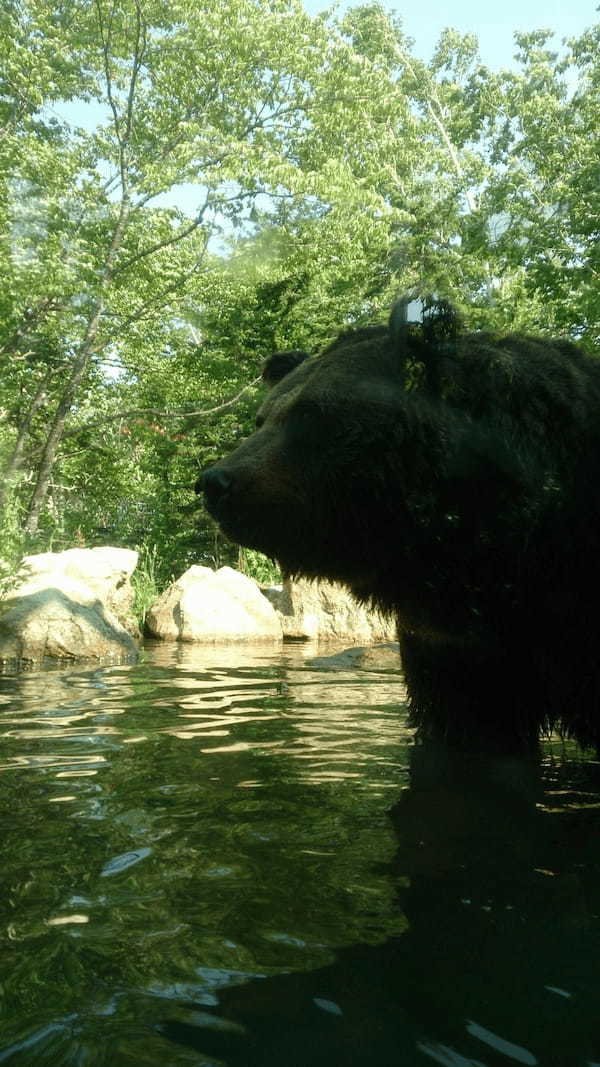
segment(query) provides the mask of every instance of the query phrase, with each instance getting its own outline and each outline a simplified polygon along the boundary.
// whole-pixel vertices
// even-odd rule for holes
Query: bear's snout
[[[204,493],[207,506],[209,511],[216,511],[223,502],[229,496],[233,482],[233,478],[227,471],[220,467],[216,466],[208,469],[201,475],[196,484],[195,489],[198,494]]]

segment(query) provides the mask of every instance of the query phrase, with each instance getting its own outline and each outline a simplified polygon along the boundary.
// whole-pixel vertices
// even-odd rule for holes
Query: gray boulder
[[[263,593],[277,609],[285,638],[289,640],[351,640],[367,644],[396,640],[396,627],[394,621],[357,603],[353,596],[342,587],[325,581],[288,580],[280,587],[263,588]]]

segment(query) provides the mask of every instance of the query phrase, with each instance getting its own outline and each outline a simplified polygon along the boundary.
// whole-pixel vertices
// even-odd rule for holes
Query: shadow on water
[[[379,945],[356,945],[340,950],[334,964],[308,972],[272,977],[225,990],[212,1010],[192,1005],[160,1024],[164,1035],[232,1065],[372,1064],[376,1065],[440,1063],[452,1067],[510,1064],[595,1065],[600,1061],[600,769],[597,763],[559,762],[548,757],[541,768],[526,761],[459,757],[441,749],[414,747],[410,783],[390,812],[398,847],[392,865],[398,907],[406,924],[402,934]]]
[[[3,866],[0,872],[0,1063],[66,1065],[194,1064],[203,1067],[334,1067],[442,1064],[452,1067],[530,1064],[582,1067],[600,1065],[600,765],[553,741],[544,746],[541,761],[460,757],[444,749],[414,745],[406,724],[397,669],[315,669],[303,648],[282,653],[153,646],[138,664],[0,678],[0,797],[3,831]]]

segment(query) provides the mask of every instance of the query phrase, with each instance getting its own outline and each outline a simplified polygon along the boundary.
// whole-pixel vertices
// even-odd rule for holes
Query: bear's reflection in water
[[[164,1036],[203,1055],[201,1062],[258,1067],[328,1065],[403,1065],[439,1063],[457,1067],[515,1063],[583,1067],[600,1063],[600,883],[599,876],[600,770],[598,763],[548,759],[540,765],[533,760],[459,755],[437,746],[414,747],[410,785],[390,812],[398,844],[394,865],[398,907],[408,919],[405,933],[379,946],[358,945],[340,950],[334,964],[312,971],[260,979],[221,991],[217,1007],[183,1004],[159,1024]]]

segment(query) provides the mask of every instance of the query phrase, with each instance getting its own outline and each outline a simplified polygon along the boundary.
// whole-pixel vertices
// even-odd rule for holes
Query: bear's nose
[[[226,497],[230,490],[233,479],[223,468],[217,467],[211,467],[204,472],[197,481],[195,488],[196,494],[204,493],[208,505],[213,507],[217,505]]]

